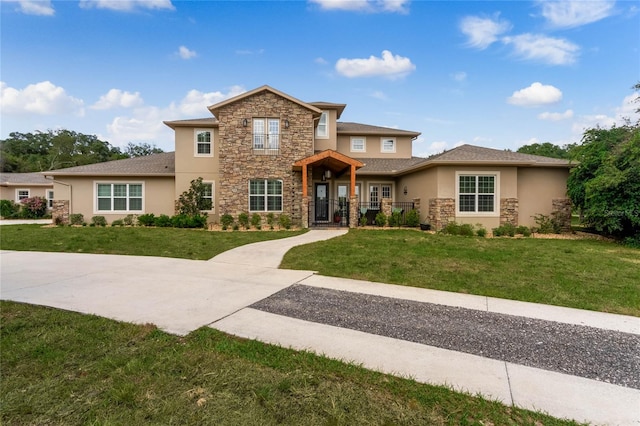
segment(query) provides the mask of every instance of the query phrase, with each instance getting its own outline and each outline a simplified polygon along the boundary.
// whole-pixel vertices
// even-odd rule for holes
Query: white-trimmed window
[[[16,189],[16,202],[19,203],[24,199],[26,199],[30,197],[30,190],[28,189]]]
[[[144,207],[143,200],[143,183],[95,183],[96,199],[96,212],[142,212]]]
[[[280,120],[275,118],[253,118],[253,150],[279,150],[280,128]]]
[[[199,206],[198,206],[201,211],[210,211],[214,209],[214,194],[215,186],[214,182],[202,182],[203,187],[202,198],[199,202]]]
[[[497,172],[493,173],[483,173],[457,172],[456,177],[457,182],[456,185],[457,213],[462,214],[495,215],[499,214],[497,206],[499,181],[499,175]]]
[[[395,153],[396,151],[396,139],[394,138],[381,138],[381,152],[384,153]]]
[[[371,184],[369,187],[369,200],[371,204],[379,203],[382,199],[387,198],[392,199],[392,184]]]
[[[328,113],[326,112],[322,112],[322,114],[319,120],[318,125],[316,129],[316,137],[321,138],[328,138],[329,132],[328,117]]]
[[[52,190],[46,190],[46,194],[47,206],[50,210],[53,206],[54,194],[54,191]]]
[[[213,131],[205,129],[196,129],[194,135],[194,152],[195,156],[205,157],[209,157],[213,156]]]
[[[283,201],[283,184],[282,180],[262,179],[256,179],[249,182],[249,210],[253,212],[264,211],[282,211]]]
[[[351,152],[366,152],[366,138],[364,137],[351,137]]]

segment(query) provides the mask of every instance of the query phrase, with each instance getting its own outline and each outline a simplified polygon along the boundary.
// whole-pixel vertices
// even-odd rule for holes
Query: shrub
[[[174,216],[170,219],[173,226],[179,228],[203,228],[207,226],[207,214],[190,215],[184,214],[179,214]]]
[[[470,224],[461,224],[459,228],[459,235],[464,236],[474,236],[475,234],[474,230],[474,226]]]
[[[223,230],[227,230],[229,226],[231,226],[234,222],[234,221],[233,217],[229,214],[224,214],[220,217],[220,221]]]
[[[495,237],[506,236],[514,237],[516,233],[516,228],[513,224],[509,223],[506,223],[496,228],[493,229],[493,234]]]
[[[79,213],[75,214],[71,214],[69,217],[70,226],[71,225],[83,225],[84,223],[84,218],[83,214]]]
[[[633,236],[626,237],[623,241],[624,245],[632,248],[636,248],[640,249],[640,233],[638,233]]]
[[[154,226],[159,227],[169,227],[173,226],[172,220],[168,215],[162,214],[159,216],[154,218],[154,223],[153,221]]]
[[[444,234],[453,235],[460,235],[460,225],[454,221],[447,223],[447,224],[440,232]]]
[[[60,216],[56,216],[53,221],[56,226],[62,226],[64,225],[63,220],[64,219]]]
[[[380,211],[376,214],[375,219],[375,224],[380,227],[384,227],[387,223],[387,216],[381,211]]]
[[[47,200],[42,197],[35,196],[21,200],[22,207],[21,216],[25,218],[35,219],[38,218],[42,218],[46,214],[47,206]]]
[[[279,217],[279,223],[280,227],[286,229],[290,229],[292,224],[291,218],[287,215],[285,214],[281,214]]]
[[[254,213],[251,217],[251,224],[254,228],[259,229],[261,229],[261,223],[262,219],[260,215],[258,213]]]
[[[537,226],[537,232],[544,234],[554,233],[558,234],[561,233],[562,227],[561,223],[555,215],[550,216],[542,214],[537,214],[533,216]]]
[[[476,235],[483,238],[486,237],[487,233],[487,230],[483,227],[479,227],[476,231]]]
[[[152,212],[148,214],[143,214],[137,217],[139,226],[153,226],[155,221],[155,216]]]
[[[359,220],[360,226],[366,226],[368,222],[368,217],[367,219],[366,215],[362,215]]]
[[[20,205],[16,203],[11,200],[0,200],[0,216],[4,218],[12,218],[16,217],[20,209]]]
[[[238,214],[238,223],[246,229],[250,228],[249,227],[249,217],[247,213],[245,212]]]
[[[233,231],[238,231],[239,229],[239,225],[236,223],[234,223],[233,226]]]
[[[115,219],[117,220],[113,220],[111,224],[112,227],[123,226],[124,226],[124,220],[122,219]]]
[[[405,222],[406,220],[406,226],[411,227],[418,227],[420,223],[420,219],[419,212],[415,209],[411,209],[406,215]]]
[[[522,235],[525,237],[529,237],[531,234],[531,230],[527,227],[523,225],[521,225],[516,228],[516,234]]]
[[[91,220],[92,227],[93,226],[98,226],[105,227],[107,224],[106,218],[103,216],[93,216]]]
[[[400,227],[402,224],[402,216],[400,212],[393,212],[389,218],[388,219],[389,226],[394,227]]]
[[[270,212],[266,215],[267,223],[270,227],[271,230],[275,229],[274,228],[275,221],[275,217],[274,213]]]
[[[131,214],[128,215],[124,217],[123,220],[124,225],[129,226],[130,226],[134,225],[136,220],[136,216]]]
[[[191,216],[198,216],[204,210],[212,210],[211,198],[205,197],[205,195],[210,195],[211,184],[204,184],[202,177],[196,179],[191,181],[189,189],[180,195],[176,205],[178,213]]]

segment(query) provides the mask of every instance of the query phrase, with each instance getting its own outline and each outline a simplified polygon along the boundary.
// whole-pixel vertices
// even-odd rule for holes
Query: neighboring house
[[[279,215],[287,213],[300,226],[357,226],[363,214],[371,224],[380,209],[388,215],[395,210],[404,213],[413,208],[419,209],[421,221],[431,223],[437,230],[452,221],[495,227],[504,222],[533,225],[533,215],[565,211],[570,205],[566,197],[566,182],[570,167],[568,161],[465,145],[428,159],[412,157],[412,143],[419,136],[418,132],[338,121],[347,105],[324,102],[303,102],[266,85],[209,107],[212,117],[164,122],[175,131],[175,152],[45,172],[54,180],[54,216],[66,217],[70,213],[81,213],[86,217],[103,214],[110,221],[131,214],[175,214],[175,202],[195,178],[202,178],[208,189],[206,197],[211,199],[210,220],[215,223],[223,213],[236,216],[242,212]]]
[[[47,179],[40,173],[0,173],[0,199],[9,200],[19,203],[24,199],[38,196],[46,199],[48,208],[51,209],[54,197],[54,185],[53,181]]]

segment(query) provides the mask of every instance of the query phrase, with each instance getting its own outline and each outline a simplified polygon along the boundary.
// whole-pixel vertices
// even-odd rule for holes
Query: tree
[[[558,146],[547,142],[541,144],[537,143],[522,146],[516,152],[522,153],[562,159],[568,159],[570,150],[573,146],[570,145],[563,147]]]
[[[189,189],[181,194],[177,202],[177,209],[180,214],[191,216],[196,216],[201,215],[201,211],[212,209],[211,198],[209,198],[204,196],[210,194],[211,186],[203,183],[203,178],[200,177],[191,181]]]
[[[634,238],[640,242],[640,123],[633,125],[627,122],[624,126],[607,129],[596,128],[587,130],[583,135],[582,144],[573,149],[573,158],[580,163],[572,170],[568,180],[568,194],[574,205],[584,216],[585,223],[596,229],[617,236]]]
[[[132,157],[137,157],[150,155],[164,152],[163,150],[155,146],[148,143],[144,143],[136,144],[130,142],[125,146],[124,152],[127,156]]]

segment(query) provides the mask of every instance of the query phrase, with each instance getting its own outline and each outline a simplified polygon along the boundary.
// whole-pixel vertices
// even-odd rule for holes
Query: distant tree
[[[10,133],[9,138],[0,141],[0,164],[2,172],[36,172],[96,163],[128,157],[122,153],[119,148],[111,146],[108,142],[100,140],[94,135],[87,135],[63,129],[44,132],[25,133],[15,132]]]
[[[164,152],[162,149],[158,148],[154,145],[148,143],[144,143],[136,144],[129,142],[124,149],[125,154],[130,157],[135,157],[146,156],[150,155]]]
[[[541,144],[537,143],[522,146],[516,152],[522,153],[562,159],[569,159],[569,152],[572,146],[568,146],[562,147],[547,142]]]

